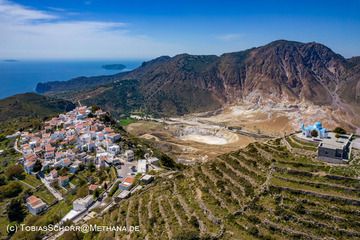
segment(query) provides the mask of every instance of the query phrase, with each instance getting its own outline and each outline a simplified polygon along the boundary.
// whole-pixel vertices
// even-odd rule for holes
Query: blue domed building
[[[303,123],[301,126],[301,128],[302,134],[306,137],[312,137],[311,132],[315,130],[318,134],[318,137],[322,139],[328,137],[327,129],[322,126],[321,122],[317,122],[313,125],[309,125],[305,127]]]

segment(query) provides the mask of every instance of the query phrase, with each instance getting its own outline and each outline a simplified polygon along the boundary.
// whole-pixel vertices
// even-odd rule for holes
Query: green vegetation
[[[112,197],[116,192],[119,188],[118,185],[119,185],[121,181],[117,181],[110,190],[109,192],[109,196]]]
[[[291,147],[297,149],[301,149],[311,151],[316,151],[317,149],[317,143],[314,143],[303,141],[294,136],[289,136],[285,138],[288,143],[289,143]]]
[[[20,183],[11,181],[13,182],[8,183],[7,185],[3,186],[0,187],[0,199],[8,198],[12,198],[17,196],[21,193],[23,189]]]
[[[132,118],[121,118],[119,121],[120,125],[122,126],[126,126],[132,123],[136,122],[136,120]]]
[[[25,178],[25,174],[24,170],[22,166],[17,164],[18,165],[12,165],[7,168],[5,174],[7,176],[8,180],[12,180],[14,178],[23,179]]]
[[[141,229],[140,233],[130,233],[130,239],[286,239],[311,239],[316,238],[355,239],[360,237],[360,184],[355,173],[344,166],[329,165],[304,156],[299,156],[291,153],[277,140],[271,140],[265,144],[254,143],[242,150],[223,155],[217,159],[200,165],[189,167],[182,171],[175,173],[171,179],[158,177],[153,186],[147,191],[136,193],[128,199],[121,201],[117,207],[97,221],[102,221],[102,224],[114,224],[125,225],[140,224]],[[111,238],[124,235],[103,232],[96,234],[99,239]],[[360,166],[358,162],[352,164],[354,169],[360,170]]]
[[[89,106],[96,105],[111,112],[116,115],[124,114],[128,114],[135,110],[142,108],[143,102],[143,96],[140,92],[139,87],[139,81],[130,79],[132,80],[124,80],[117,83],[112,84],[103,86],[106,90],[95,98],[90,98],[82,100],[82,103]],[[98,91],[95,88],[94,91]],[[123,94],[128,93],[130,94]]]
[[[336,127],[333,131],[334,133],[341,134],[346,134],[347,133],[345,129],[344,131],[344,129],[340,127]]]
[[[9,221],[11,222],[15,221],[18,222],[22,222],[26,216],[25,207],[23,204],[21,199],[12,199],[6,209]]]
[[[19,164],[17,164],[20,156],[13,148],[14,143],[14,139],[0,138],[0,149],[4,149],[4,153],[0,155],[0,209],[2,210],[0,214],[0,225],[2,226],[0,229],[0,236],[7,236],[6,227],[8,224],[21,223],[26,222],[28,217],[31,217],[24,204],[27,197],[31,195],[34,195],[39,197],[48,204],[52,204],[56,200],[52,194],[48,191],[36,177],[25,173],[23,167]]]
[[[318,133],[317,130],[312,130],[311,132],[311,136],[315,138],[318,137]]]
[[[0,208],[4,210],[0,214],[0,223],[2,227],[14,222],[23,223],[29,225],[44,225],[56,223],[71,209],[72,203],[75,199],[88,195],[88,187],[89,183],[97,184],[104,187],[96,190],[93,194],[97,198],[107,187],[106,182],[111,182],[117,179],[116,168],[104,168],[98,169],[92,164],[86,167],[82,166],[76,174],[70,174],[67,168],[58,169],[59,176],[69,175],[71,184],[75,186],[74,190],[69,187],[66,190],[58,186],[57,182],[54,183],[54,187],[63,194],[64,200],[58,203],[55,198],[35,175],[25,174],[23,167],[18,161],[21,155],[14,150],[15,139],[7,139],[4,134],[0,134],[0,149],[4,150],[0,157]],[[181,167],[170,158],[161,152],[153,149],[151,145],[138,139],[128,135],[124,130],[121,125],[116,123],[110,115],[106,114],[102,118],[106,125],[112,125],[114,129],[120,132],[124,139],[125,147],[140,149],[139,154],[152,153],[161,159],[160,165],[175,169]],[[37,216],[32,216],[27,210],[25,206],[25,199],[31,195],[35,195],[48,204],[49,208],[43,215]],[[46,233],[17,232],[13,235],[15,239],[37,239]],[[0,236],[7,236],[6,229],[0,229]],[[35,170],[40,170],[41,165],[39,160],[35,165]],[[39,121],[39,127],[40,129],[43,121]],[[92,110],[96,111],[97,107],[95,105]],[[140,177],[136,175],[136,180]],[[116,190],[115,186],[112,193]]]
[[[32,175],[26,174],[25,177],[25,179],[23,179],[23,182],[27,183],[29,185],[34,186],[32,187],[36,188],[42,185],[41,181],[34,176]]]
[[[0,133],[5,135],[12,134],[20,129],[30,128],[37,129],[41,127],[43,120],[50,116],[63,112],[72,110],[75,106],[73,103],[67,101],[54,98],[47,97],[32,93],[25,93],[16,95],[0,100]]]
[[[46,226],[44,225],[54,224],[58,223],[61,219],[67,213],[71,210],[72,206],[72,205],[67,199],[66,201],[62,201],[55,205],[50,208],[46,213],[47,214],[36,216],[32,216],[31,214],[27,215],[27,216],[23,222],[25,225]],[[14,234],[14,239],[23,239],[32,240],[41,239],[42,235],[46,234],[44,233],[46,232],[25,232],[19,231]]]

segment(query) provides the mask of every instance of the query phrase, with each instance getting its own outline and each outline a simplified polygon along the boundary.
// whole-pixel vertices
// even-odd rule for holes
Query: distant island
[[[12,59],[5,59],[2,61],[7,62],[17,62],[20,60]]]
[[[107,70],[122,70],[126,68],[126,66],[122,64],[106,64],[108,65],[104,65],[101,67]]]

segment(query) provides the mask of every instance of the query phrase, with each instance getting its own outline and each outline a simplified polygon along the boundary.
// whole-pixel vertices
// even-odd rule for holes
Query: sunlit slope
[[[360,185],[357,174],[360,168],[355,159],[350,169],[346,166],[330,166],[303,156],[297,156],[289,152],[278,139],[264,144],[250,144],[246,149],[220,156],[216,160],[184,170],[159,179],[149,189],[135,194],[128,199],[121,202],[111,212],[93,221],[107,225],[140,225],[141,231],[127,236],[122,233],[101,233],[96,236],[100,239],[110,239],[116,236],[122,239],[196,239],[200,238],[215,239],[360,239]]]

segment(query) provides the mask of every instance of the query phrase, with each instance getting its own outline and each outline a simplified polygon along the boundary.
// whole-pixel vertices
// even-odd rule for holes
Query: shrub
[[[91,108],[91,112],[94,113],[98,110],[100,109],[100,107],[96,105],[92,105]]]
[[[301,214],[305,214],[306,212],[304,207],[302,206],[304,205],[298,204],[294,207],[294,211],[297,213]]]
[[[160,162],[162,166],[173,169],[177,167],[175,161],[173,159],[166,155],[162,155],[160,158]]]
[[[12,165],[8,167],[5,173],[5,174],[9,180],[12,180],[14,177],[20,179],[24,179],[24,170],[21,165]]]
[[[149,218],[149,220],[150,226],[154,226],[157,221],[158,220],[154,217],[153,217]]]
[[[250,215],[248,218],[250,219],[248,220],[255,224],[259,224],[261,222],[259,218],[254,215]]]
[[[0,187],[0,196],[4,198],[10,198],[18,196],[22,191],[22,186],[17,182],[10,182],[9,184],[4,186]]]
[[[97,189],[93,192],[95,193],[93,194],[95,199],[97,199],[100,195],[100,191],[101,190]]]
[[[312,130],[311,132],[311,136],[316,138],[317,136],[318,138],[318,132],[316,130]]]
[[[347,133],[345,129],[344,131],[344,129],[340,127],[336,127],[333,131],[335,133],[342,134],[346,134]]]
[[[89,163],[91,164],[87,164],[89,165],[87,166],[90,172],[94,172],[96,170],[96,166],[92,163]]]
[[[111,189],[109,193],[109,196],[113,196],[118,189],[118,186],[120,182],[119,181],[115,183]]]
[[[13,199],[9,204],[6,209],[8,218],[10,222],[14,221],[18,222],[22,222],[24,219],[26,215],[24,206],[21,201],[21,199]]]
[[[196,228],[200,227],[199,226],[199,224],[197,218],[194,216],[193,215],[190,219],[190,221],[189,221],[191,225],[195,227]]]
[[[41,160],[36,160],[36,161],[33,168],[33,172],[37,172],[41,170],[42,166],[41,162],[39,161]]]
[[[179,233],[176,235],[175,235],[173,239],[176,240],[196,240],[200,239],[199,234],[198,232],[190,230],[185,229],[183,230]]]
[[[249,228],[248,231],[251,235],[256,236],[260,235],[259,234],[259,230],[255,227],[253,226]]]
[[[0,186],[2,186],[6,184],[6,178],[2,175],[0,175]]]

